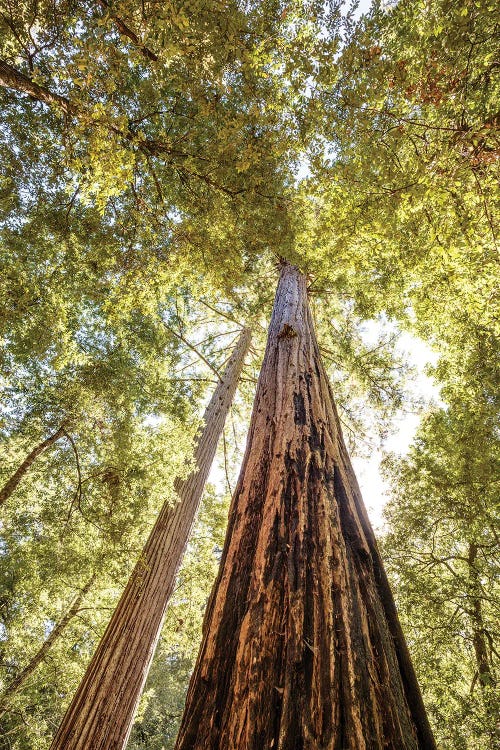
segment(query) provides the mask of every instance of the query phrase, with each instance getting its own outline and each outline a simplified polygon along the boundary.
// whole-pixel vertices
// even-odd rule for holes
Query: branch
[[[130,39],[143,55],[143,56],[152,61],[158,61],[158,56],[142,43],[138,35],[129,27],[125,23],[120,17],[111,12],[110,16],[114,22],[115,22],[120,33]],[[106,10],[110,10],[110,4],[105,0],[97,0],[99,5]]]
[[[39,444],[31,451],[18,468],[5,484],[0,491],[0,506],[7,500],[17,487],[32,465],[38,456],[60,438],[65,432],[63,423],[59,429]]]
[[[222,311],[213,306],[203,299],[199,299],[199,302],[212,311],[218,315],[223,317],[242,328],[245,326],[237,320],[229,313],[225,311]]]
[[[12,696],[16,694],[20,688],[37,667],[43,660],[55,641],[57,640],[72,619],[76,616],[80,609],[80,604],[92,586],[97,575],[94,573],[81,590],[73,602],[70,608],[62,618],[52,630],[41,646],[28,663],[10,683],[7,687],[0,699],[0,718],[8,709],[8,704]]]
[[[222,382],[222,377],[218,371],[195,346],[190,343],[182,334],[178,333],[171,328],[170,328],[162,321],[165,328],[176,337],[192,350],[209,368],[217,377],[220,382]]]
[[[0,59],[0,86],[26,94],[43,103],[50,105],[54,105],[67,115],[78,117],[91,126],[99,125],[134,145],[144,154],[149,164],[149,157],[164,155],[173,157],[169,162],[173,164],[182,183],[186,183],[189,177],[195,177],[210,187],[234,198],[238,195],[247,192],[247,188],[231,189],[213,179],[208,175],[174,162],[173,158],[188,159],[193,155],[181,151],[177,151],[162,141],[153,139],[140,139],[128,126],[125,130],[104,119],[92,119],[92,113],[86,112],[84,108],[73,103],[66,97],[53,92],[47,88],[36,83],[29,77],[9,64],[4,60]],[[153,171],[153,177],[158,190],[159,184]]]
[[[0,59],[0,85],[6,88],[11,88],[26,94],[46,104],[55,105],[67,115],[73,115],[77,114],[77,108],[65,97],[51,91],[45,87],[41,86],[9,64],[4,60]]]
[[[82,480],[80,464],[77,448],[72,436],[64,429],[63,433],[70,443],[75,456],[77,475],[77,487],[72,502],[71,502],[66,521],[66,525],[69,523],[75,502],[76,502],[79,510],[82,511],[81,505],[82,491]]]

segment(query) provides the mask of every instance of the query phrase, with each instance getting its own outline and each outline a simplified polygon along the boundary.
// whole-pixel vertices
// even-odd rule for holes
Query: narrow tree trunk
[[[30,468],[38,456],[57,441],[64,433],[65,429],[63,424],[57,431],[39,444],[29,453],[16,471],[6,483],[0,491],[0,507],[10,497]]]
[[[47,654],[71,621],[80,611],[82,602],[94,583],[96,575],[94,574],[80,591],[70,608],[52,630],[35,655],[31,658],[29,662],[9,684],[4,692],[0,697],[0,717],[4,715],[7,711],[10,700],[19,690],[28,678],[45,658]]]
[[[375,541],[343,441],[333,399],[320,357],[307,300],[305,277],[287,263],[282,268],[263,365],[257,389],[245,458],[230,510],[229,525],[219,574],[207,609],[202,645],[189,690],[176,750],[434,750],[435,746]]]
[[[473,640],[473,644],[480,686],[482,688],[492,685],[494,681],[488,656],[488,652],[482,608],[478,575],[475,567],[478,549],[477,544],[471,543],[468,549],[468,560],[470,587],[471,593],[470,592],[471,605],[468,610],[471,621]]]
[[[196,470],[186,481],[177,483],[179,500],[173,508],[169,503],[163,507],[113,616],[51,746],[52,750],[120,750],[125,747],[132,725],[135,712],[157,643],[166,607],[172,592],[177,571],[185,549],[190,531],[213,460],[228,410],[231,405],[250,340],[250,331],[244,329],[204,415],[205,426],[199,437],[195,452]]]

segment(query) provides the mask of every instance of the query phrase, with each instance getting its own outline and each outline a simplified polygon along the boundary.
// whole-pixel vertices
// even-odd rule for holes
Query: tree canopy
[[[388,433],[395,411],[413,408],[410,368],[397,347],[401,330],[424,340],[437,356],[430,373],[439,387],[441,402],[428,407],[407,457],[388,456],[385,469],[393,482],[382,549],[433,727],[444,750],[494,750],[498,668],[498,417],[499,11],[493,0],[435,0],[376,3],[363,15],[337,1],[293,0],[180,2],[0,0],[0,489],[7,486],[0,509],[0,749],[47,749],[163,502],[175,498],[174,481],[190,473],[193,443],[205,406],[243,324],[252,328],[252,346],[220,451],[218,479],[206,492],[128,747],[154,750],[173,747],[187,683],[200,639],[201,618],[220,556],[228,503],[242,449],[281,257],[295,263],[306,273],[319,343],[351,445],[358,448]],[[366,334],[366,322],[377,330],[376,340]]]

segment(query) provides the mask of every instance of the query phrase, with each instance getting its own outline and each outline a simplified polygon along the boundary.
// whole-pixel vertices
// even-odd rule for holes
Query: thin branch
[[[66,525],[69,523],[75,503],[76,502],[78,509],[82,512],[81,504],[82,494],[82,478],[79,457],[76,445],[71,435],[64,429],[63,433],[70,443],[74,453],[75,457],[77,476],[77,485],[72,502],[71,502],[66,521]]]
[[[202,360],[217,377],[220,383],[222,382],[222,378],[219,372],[196,347],[187,340],[182,334],[178,333],[168,326],[162,321],[165,328],[187,346]]]
[[[199,303],[200,302],[209,309],[216,313],[216,314],[221,316],[242,328],[245,326],[242,324],[238,321],[230,314],[224,311],[219,310],[207,302],[203,299],[199,299]]]
[[[64,422],[56,432],[43,441],[32,450],[14,473],[0,490],[0,505],[2,505],[12,494],[20,483],[23,478],[27,473],[38,456],[59,439],[64,433]]]

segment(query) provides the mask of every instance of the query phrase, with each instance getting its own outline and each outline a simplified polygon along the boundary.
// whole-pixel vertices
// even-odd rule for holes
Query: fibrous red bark
[[[306,280],[295,267],[285,264],[282,268],[263,365],[256,394],[245,458],[230,510],[229,524],[220,570],[205,617],[203,641],[189,690],[176,750],[434,750],[435,746],[376,544],[344,443],[332,395],[320,357],[307,300]]]
[[[173,507],[168,503],[163,507],[124,592],[73,700],[51,745],[51,750],[122,750],[126,745],[139,699],[146,679],[159,636],[167,604],[173,590],[175,579],[223,428],[226,416],[231,405],[250,340],[250,330],[244,329],[204,415],[204,428],[200,434],[195,451],[196,469],[186,481],[176,483],[179,500]]]

